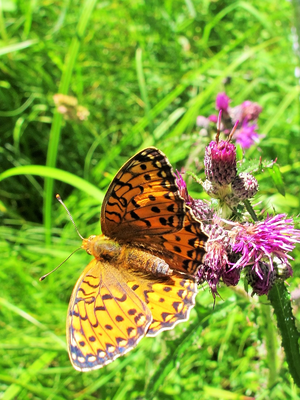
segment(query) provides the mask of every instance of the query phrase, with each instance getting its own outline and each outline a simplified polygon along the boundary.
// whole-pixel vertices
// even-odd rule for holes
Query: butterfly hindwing
[[[137,345],[140,339],[144,337],[152,320],[151,312],[144,302],[127,285],[120,274],[112,265],[93,260],[82,273],[74,288],[69,306],[67,324],[67,334],[69,355],[74,368],[81,371],[86,371],[100,368],[122,355]]]
[[[195,306],[195,297],[197,293],[197,285],[194,279],[180,274],[166,277],[157,278],[151,280],[137,276],[132,282],[128,282],[128,284],[142,300],[146,303],[152,314],[153,320],[148,329],[147,336],[156,336],[159,332],[172,329],[177,323],[185,321],[188,319],[190,311]]]
[[[134,156],[122,167],[113,180],[106,194],[103,204],[101,214],[101,220],[102,232],[106,235],[118,241],[125,242],[131,242],[132,238],[135,238],[145,234],[152,236],[176,231],[182,228],[185,215],[185,203],[179,192],[176,182],[176,178],[172,171],[172,168],[164,154],[157,149],[153,148],[147,148]]]

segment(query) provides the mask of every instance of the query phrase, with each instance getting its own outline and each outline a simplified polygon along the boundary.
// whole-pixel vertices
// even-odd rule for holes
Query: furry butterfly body
[[[108,190],[102,205],[101,217],[102,235],[92,236],[83,240],[82,247],[94,258],[82,273],[76,284],[71,297],[67,321],[67,337],[70,359],[75,369],[82,371],[87,371],[100,368],[132,349],[145,336],[154,336],[162,331],[171,329],[179,322],[187,320],[191,309],[194,305],[197,291],[196,274],[205,253],[205,243],[208,237],[202,232],[201,222],[196,219],[180,194],[172,168],[164,154],[155,148],[148,148],[134,155],[117,173]]]

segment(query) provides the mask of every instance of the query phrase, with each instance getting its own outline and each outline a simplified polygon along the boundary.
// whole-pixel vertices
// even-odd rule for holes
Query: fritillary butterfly
[[[207,239],[201,228],[201,222],[196,219],[180,194],[172,168],[164,154],[156,148],[150,147],[136,154],[119,170],[112,182],[103,201],[101,216],[102,235],[92,236],[83,240],[82,248],[95,257],[81,274],[74,288],[70,301],[67,320],[67,337],[69,354],[73,367],[80,371],[88,371],[101,368],[132,349],[145,336],[155,336],[162,331],[172,329],[177,323],[187,320],[191,309],[194,305],[197,288],[195,276],[205,253],[205,243]]]

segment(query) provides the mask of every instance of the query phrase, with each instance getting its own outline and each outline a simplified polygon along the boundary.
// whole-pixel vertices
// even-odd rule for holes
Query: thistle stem
[[[296,385],[300,388],[300,369],[299,371],[300,359],[299,345],[298,343],[300,336],[295,324],[295,320],[292,311],[290,296],[284,282],[278,279],[268,294],[268,298],[273,306],[275,314],[276,314],[278,327],[281,333],[282,339],[282,345],[285,351],[290,373],[292,376]]]
[[[267,352],[267,357],[269,372],[269,378],[268,387],[271,388],[275,385],[278,380],[278,363],[277,352],[278,346],[276,334],[276,330],[274,328],[274,321],[272,317],[271,309],[270,305],[264,303],[261,296],[260,301],[261,315],[264,320],[262,326],[264,331],[265,341]]]
[[[250,204],[249,200],[244,200],[243,202],[247,210],[251,217],[252,217],[253,221],[258,221],[258,219],[251,204]]]

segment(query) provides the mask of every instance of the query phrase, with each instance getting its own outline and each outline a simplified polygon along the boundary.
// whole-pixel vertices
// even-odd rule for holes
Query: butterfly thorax
[[[114,265],[115,267],[126,268],[132,271],[146,271],[156,276],[163,275],[171,275],[173,271],[163,259],[141,249],[136,247],[132,247],[128,245],[122,245],[103,235],[91,235],[88,239],[84,239],[81,247],[86,250],[88,254],[92,255],[99,261],[107,261]]]
[[[86,250],[88,254],[93,255],[97,260],[106,261],[110,261],[118,259],[120,255],[121,251],[121,246],[116,242],[112,240],[104,235],[92,235],[87,239],[83,239],[82,248]]]

